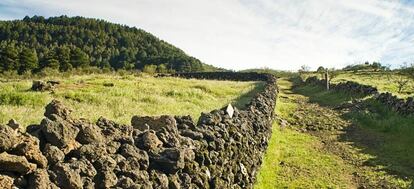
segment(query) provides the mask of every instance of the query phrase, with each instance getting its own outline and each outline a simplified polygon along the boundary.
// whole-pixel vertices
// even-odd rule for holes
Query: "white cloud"
[[[139,27],[152,33],[184,50],[189,54],[198,58],[207,63],[231,69],[241,69],[265,66],[278,69],[296,70],[303,64],[311,65],[314,69],[320,65],[330,67],[341,67],[347,64],[365,60],[378,61],[396,66],[405,61],[412,61],[410,57],[414,50],[410,45],[414,39],[413,8],[396,1],[358,0],[339,1],[335,0],[240,0],[191,0],[91,0],[87,1],[79,0],[24,0],[18,1],[6,0],[0,4],[0,10],[6,10],[0,12],[0,17],[4,19],[13,18],[21,18],[24,13],[54,16],[63,14],[102,18],[110,21]]]

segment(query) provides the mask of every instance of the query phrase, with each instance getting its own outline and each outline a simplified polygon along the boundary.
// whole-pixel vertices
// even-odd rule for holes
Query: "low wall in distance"
[[[336,84],[331,84],[330,87],[331,89],[343,92],[354,93],[366,96],[373,95],[375,99],[391,108],[396,111],[404,115],[414,114],[414,100],[412,96],[406,99],[402,99],[388,92],[384,93],[379,93],[377,88],[373,87],[374,86],[365,85],[350,81],[343,82]],[[315,77],[310,77],[305,80],[305,83],[323,86],[326,86],[326,80],[321,80],[314,76]]]

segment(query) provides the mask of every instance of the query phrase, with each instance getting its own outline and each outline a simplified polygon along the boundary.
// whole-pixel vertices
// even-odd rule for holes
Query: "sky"
[[[414,63],[414,3],[407,0],[401,1],[357,0],[0,0],[0,20],[22,19],[25,15],[38,15],[47,17],[65,15],[98,18],[143,29],[176,46],[205,63],[224,68],[236,70],[265,67],[282,70],[298,70],[303,64],[315,69],[320,66],[331,68],[341,68],[347,65],[370,61],[378,61],[385,65],[397,68],[405,62]]]

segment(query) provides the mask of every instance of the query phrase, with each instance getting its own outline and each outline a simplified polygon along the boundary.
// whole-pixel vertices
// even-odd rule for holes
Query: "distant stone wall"
[[[196,72],[192,73],[181,73],[173,74],[170,76],[176,77],[180,77],[189,79],[191,78],[200,79],[217,80],[221,80],[242,81],[260,81],[275,82],[276,79],[274,75],[252,72],[202,72]]]
[[[343,82],[336,84],[330,84],[330,89],[339,91],[359,94],[365,96],[372,95],[380,102],[386,105],[396,111],[404,115],[414,114],[414,101],[412,96],[406,99],[402,99],[388,92],[384,93],[379,93],[377,88],[373,87],[374,86],[365,85],[350,81]],[[316,77],[310,77],[305,80],[305,83],[310,84],[325,86],[327,81],[321,80]]]
[[[191,73],[187,74],[177,74],[173,76],[188,78],[249,81],[249,80],[266,82],[265,88],[254,97],[244,110],[226,108],[214,110],[209,113],[203,113],[196,124],[190,116],[134,116],[131,121],[131,125],[122,125],[101,117],[95,124],[83,119],[78,120],[71,117],[71,111],[60,102],[55,100],[46,106],[45,117],[39,125],[30,125],[25,132],[20,131],[17,123],[13,120],[7,125],[0,125],[0,188],[9,188],[13,186],[21,188],[155,188],[252,188],[271,134],[272,121],[276,104],[277,90],[275,77],[267,74],[245,73]]]
[[[413,97],[410,97],[405,100],[397,97],[397,96],[391,94],[391,93],[385,92],[387,93],[381,93],[377,96],[377,100],[387,105],[392,108],[396,111],[401,113],[405,115],[411,114],[412,116],[414,113],[414,102]]]

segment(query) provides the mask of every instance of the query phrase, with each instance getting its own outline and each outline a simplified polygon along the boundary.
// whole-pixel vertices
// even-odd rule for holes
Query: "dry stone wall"
[[[222,188],[252,188],[271,134],[272,119],[274,114],[277,93],[276,80],[272,75],[251,73],[195,73],[191,74],[176,74],[177,77],[193,78],[238,80],[245,81],[249,80],[266,82],[265,89],[257,94],[243,111],[235,108],[232,117],[225,108],[214,110],[209,113],[203,113],[196,124],[190,116],[172,116],[166,115],[153,117],[145,116],[133,116],[130,125],[119,124],[105,118],[101,118],[95,123],[82,119],[75,119],[71,117],[72,110],[68,109],[61,102],[54,100],[45,107],[45,117],[40,124],[28,126],[25,132],[16,127],[16,122],[12,121],[7,125],[0,125],[0,188],[39,188],[43,189],[62,188],[72,189],[81,188]]]
[[[359,94],[365,96],[373,95],[375,99],[391,108],[396,111],[404,115],[414,114],[414,101],[412,96],[406,99],[402,99],[388,92],[384,93],[379,93],[377,88],[368,85],[364,85],[350,81],[346,82],[342,82],[337,84],[331,84],[330,87],[331,89],[339,91]],[[310,77],[305,80],[305,83],[310,84],[325,86],[326,84],[326,80],[321,80],[316,77]]]

